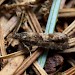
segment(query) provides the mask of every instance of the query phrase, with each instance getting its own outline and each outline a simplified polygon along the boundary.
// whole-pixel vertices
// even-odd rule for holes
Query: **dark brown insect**
[[[14,35],[15,38],[20,40],[22,42],[26,44],[27,45],[33,46],[34,45],[45,48],[53,49],[58,50],[62,50],[68,47],[68,39],[66,35],[62,33],[58,33],[50,34],[41,33],[37,34],[38,33],[32,33],[25,32],[21,33],[18,33]]]

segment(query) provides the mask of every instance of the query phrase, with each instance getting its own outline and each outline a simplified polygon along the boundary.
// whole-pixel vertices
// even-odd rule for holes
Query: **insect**
[[[40,34],[36,33],[32,33],[34,32],[28,33],[29,32],[25,32],[21,33],[16,33],[14,36],[15,39],[19,39],[20,41],[21,42],[22,42],[27,45],[31,46],[35,46],[33,45],[40,47],[46,48],[50,49],[61,50],[68,48],[68,39],[67,35],[66,35],[62,33],[46,34],[44,33],[38,33]]]

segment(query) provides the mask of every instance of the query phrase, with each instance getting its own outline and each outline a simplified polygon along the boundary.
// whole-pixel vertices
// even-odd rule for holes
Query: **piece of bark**
[[[14,58],[0,71],[0,75],[13,75],[14,73],[22,63],[24,59],[24,56],[18,56]]]
[[[6,37],[13,29],[16,25],[18,21],[18,18],[14,16],[7,22],[8,23],[2,26],[3,28],[3,32],[4,30],[3,36]]]
[[[34,33],[30,32],[32,33],[24,32],[22,33],[17,33],[12,37],[14,37],[20,40],[21,41],[22,41],[27,45],[31,45],[31,46],[35,45],[41,47],[50,49],[61,50],[68,48],[68,39],[66,35],[62,33],[58,33],[50,34],[41,33],[37,34],[38,33]]]
[[[50,74],[54,73],[56,71],[56,67],[63,64],[63,60],[64,60],[62,56],[58,55],[54,55],[53,57],[49,57],[46,62],[45,67],[46,72],[50,75]],[[53,75],[54,75],[55,74],[53,74]]]

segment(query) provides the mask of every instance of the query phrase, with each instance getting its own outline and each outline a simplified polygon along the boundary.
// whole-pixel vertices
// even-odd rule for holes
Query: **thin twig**
[[[0,45],[2,56],[6,55],[8,53],[6,53],[4,41],[5,41],[3,35],[3,30],[1,24],[0,27],[0,42],[1,44]]]
[[[19,56],[25,53],[25,51],[21,50],[7,55],[1,56],[0,55],[0,59],[8,59],[14,57]]]
[[[33,16],[32,15],[30,11],[28,10],[27,12],[30,17],[33,24],[37,32],[38,34],[39,32],[39,31],[36,26],[34,22]]]
[[[1,24],[0,27],[0,43],[1,55],[3,56],[7,55],[7,53],[5,47],[5,42],[4,44],[5,41],[3,35],[3,30]],[[7,59],[3,59],[4,65],[7,61]]]
[[[31,56],[27,57],[27,60],[26,58],[20,67],[16,72],[15,75],[19,75],[23,73],[33,62],[37,59],[42,52],[42,50],[36,50]]]
[[[69,32],[75,28],[75,21],[73,21],[63,32],[64,34],[68,34]]]
[[[6,0],[0,0],[0,6],[4,1]]]

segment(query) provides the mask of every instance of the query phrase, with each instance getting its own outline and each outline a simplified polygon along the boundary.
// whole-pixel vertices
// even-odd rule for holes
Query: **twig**
[[[75,38],[72,38],[68,40],[68,43],[70,47],[75,46]]]
[[[62,8],[64,9],[60,9],[59,12],[60,13],[66,13],[75,12],[75,8]]]
[[[30,19],[29,15],[26,16],[26,17],[30,25],[33,32],[36,32]]]
[[[34,65],[34,64],[31,66],[34,71],[35,71],[36,75],[40,75],[39,71],[37,69]],[[34,61],[34,63],[35,63],[35,62]]]
[[[0,42],[1,44],[0,45],[2,56],[6,55],[8,53],[6,53],[4,41],[5,41],[3,35],[3,30],[1,24],[0,27]]]
[[[68,61],[72,66],[75,66],[75,60],[71,58],[69,58]]]
[[[0,6],[0,9],[6,9],[6,10],[15,8],[19,7],[23,7],[28,8],[30,5],[30,7],[34,6],[29,3],[31,2],[20,2],[22,3],[13,4],[9,4],[11,5],[5,4]]]
[[[5,47],[5,41],[3,35],[3,30],[1,24],[0,27],[0,43],[1,55],[3,56],[7,55],[7,53]],[[5,59],[3,59],[4,64],[8,61]]]
[[[30,57],[26,57],[28,58],[24,60],[24,61],[20,67],[16,72],[15,75],[19,75],[23,73],[33,62],[37,59],[42,52],[42,50],[36,50]]]
[[[37,62],[38,61],[35,61],[32,66],[33,68],[37,68],[35,69],[36,72],[36,69],[37,69],[38,73],[37,71],[37,75],[48,75],[41,67]]]
[[[7,55],[1,56],[0,55],[0,59],[8,59],[14,57],[19,56],[25,53],[26,52],[21,50]]]
[[[69,34],[67,33],[71,32],[71,29],[72,31],[75,27],[75,21],[74,21],[62,32],[65,34]]]
[[[33,70],[35,71],[37,75],[41,75],[39,74],[43,75],[47,75],[47,73],[43,70],[45,69],[41,68],[37,61],[35,61],[32,66]],[[35,18],[37,22],[37,25],[35,21],[35,19],[34,22],[36,26],[39,31],[39,33],[42,32],[42,29],[36,17],[33,12],[31,12],[33,13],[29,12],[34,15],[33,19]],[[37,31],[34,26],[30,23],[31,24],[31,28],[33,31],[33,32]],[[29,20],[28,18],[29,22],[31,21]],[[28,16],[29,16],[29,15],[28,14]],[[39,27],[38,28],[38,26],[39,26]],[[34,31],[34,29],[35,29],[35,30]]]
[[[32,14],[31,15],[30,11],[27,11],[28,15],[29,15],[34,26],[38,34],[39,32],[39,31],[36,26],[35,24],[36,24],[34,21]]]
[[[67,49],[60,52],[58,53],[70,53],[75,52],[75,47],[73,48]]]
[[[0,6],[4,1],[6,0],[0,0]]]
[[[73,67],[72,67],[64,72],[63,73],[63,74],[68,75],[74,75],[75,73],[75,66]]]
[[[69,13],[62,13],[58,14],[58,17],[61,17],[59,18],[64,17],[75,17],[75,12],[71,12]]]
[[[67,34],[69,36],[71,36],[75,31],[75,29],[74,29]]]
[[[32,12],[34,11],[30,11],[33,17],[35,25],[36,25],[37,29],[36,30],[38,29],[40,33],[43,33],[42,29],[39,22],[38,21],[35,14]]]
[[[20,22],[15,32],[16,33],[17,33],[22,24],[25,14],[24,13],[26,12],[23,11],[22,13]]]
[[[75,41],[75,37],[68,40],[69,45],[70,44],[74,43]]]

